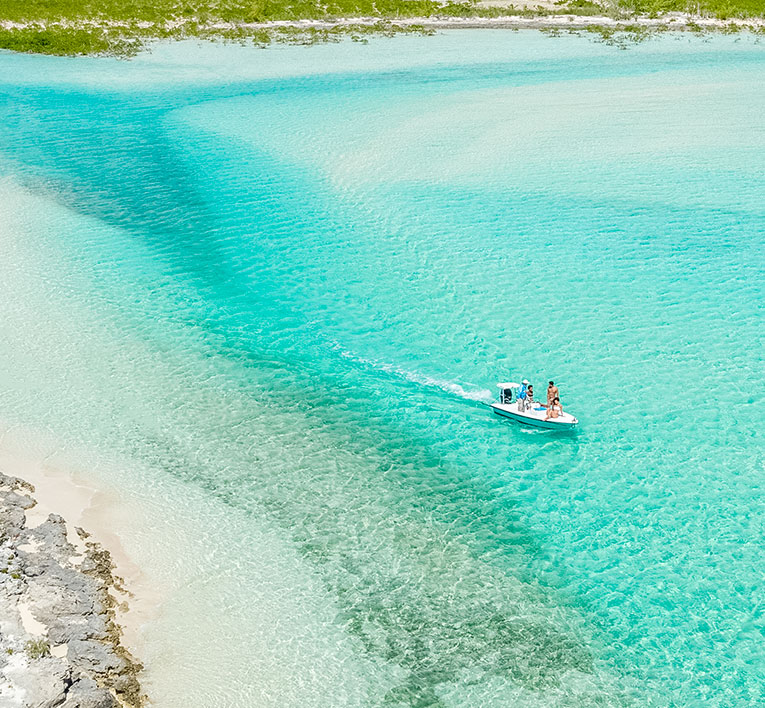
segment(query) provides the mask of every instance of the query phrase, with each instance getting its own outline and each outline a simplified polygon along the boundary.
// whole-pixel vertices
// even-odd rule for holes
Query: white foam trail
[[[467,390],[458,383],[411,371],[389,363],[359,356],[335,344],[333,348],[337,349],[341,356],[356,363],[365,365],[384,372],[393,374],[408,381],[430,387],[439,389],[448,393],[454,394],[466,400],[486,402],[492,400],[492,392],[488,389]]]

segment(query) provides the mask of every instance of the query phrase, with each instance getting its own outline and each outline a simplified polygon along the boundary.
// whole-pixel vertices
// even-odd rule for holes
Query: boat
[[[521,385],[513,382],[497,384],[500,392],[498,401],[489,405],[497,415],[503,416],[524,424],[547,429],[560,430],[573,429],[578,423],[577,418],[565,411],[557,418],[547,418],[547,408],[534,401],[529,408],[521,407],[517,392]]]

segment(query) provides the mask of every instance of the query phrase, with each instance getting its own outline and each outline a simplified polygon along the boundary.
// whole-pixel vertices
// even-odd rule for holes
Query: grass
[[[621,6],[636,13],[656,16],[666,12],[689,12],[693,14],[714,16],[719,19],[742,18],[760,18],[765,17],[765,0],[619,0]]]
[[[28,640],[25,646],[25,650],[30,659],[34,660],[42,658],[50,655],[50,646],[48,641],[43,639]]]
[[[9,30],[0,28],[0,48],[16,51],[58,55],[93,54],[128,54],[132,44],[128,39],[117,33],[110,34],[102,29],[50,28],[37,26],[29,28]]]
[[[274,42],[309,43],[333,40],[345,35],[359,39],[369,34],[389,34],[401,31],[427,32],[421,27],[399,28],[392,23],[397,19],[436,15],[467,16],[476,8],[471,1],[442,3],[433,0],[248,0],[57,0],[0,0],[0,20],[25,23],[26,27],[0,29],[0,49],[58,55],[106,54],[124,56],[133,55],[147,38],[214,37],[238,41],[250,41],[261,47]],[[237,24],[282,20],[319,19],[331,20],[339,17],[379,17],[381,22],[372,26],[354,26],[328,30],[277,28],[265,30],[250,28],[210,29],[210,22]]]
[[[732,17],[749,18],[765,16],[765,0],[603,0],[604,5],[592,0],[560,0],[554,9],[507,7],[479,7],[474,0],[52,0],[0,0],[0,21],[23,23],[23,27],[0,28],[0,49],[58,55],[104,54],[127,56],[134,54],[146,40],[154,38],[213,37],[265,46],[273,42],[311,43],[336,40],[345,35],[362,42],[370,34],[389,34],[401,31],[427,32],[422,27],[404,28],[396,26],[396,20],[420,17],[467,17],[532,16],[562,14],[623,16],[628,13],[657,16],[669,11],[689,11],[726,19]],[[309,19],[331,20],[341,18],[372,17],[381,19],[377,25],[322,29],[265,29],[240,27],[245,23]],[[212,29],[209,24],[230,23],[236,27]]]
[[[129,0],[122,2],[115,0],[3,0],[0,4],[0,15],[3,19],[28,21],[94,18],[107,18],[111,20],[161,22],[169,19],[188,18],[204,22],[218,20],[237,22],[249,22],[311,18],[327,18],[343,16],[377,16],[385,18],[426,16],[436,14],[442,4],[431,0],[330,0],[323,2],[312,0],[193,0],[186,2],[175,0]]]

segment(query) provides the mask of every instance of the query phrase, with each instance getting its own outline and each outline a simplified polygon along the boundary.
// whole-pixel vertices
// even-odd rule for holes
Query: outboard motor
[[[513,402],[514,392],[514,388],[504,388],[501,393],[501,399],[502,403],[506,404],[510,404]]]

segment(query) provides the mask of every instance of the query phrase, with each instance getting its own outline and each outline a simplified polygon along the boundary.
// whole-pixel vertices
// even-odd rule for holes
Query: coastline
[[[312,29],[327,30],[346,27],[377,27],[381,25],[404,28],[421,27],[436,29],[462,28],[467,29],[490,28],[512,29],[531,28],[535,29],[572,27],[581,28],[600,25],[621,28],[641,27],[652,28],[663,27],[676,30],[693,30],[697,27],[710,30],[747,29],[765,29],[765,17],[734,17],[723,19],[718,17],[680,12],[670,12],[651,15],[621,15],[561,13],[551,14],[536,14],[532,11],[527,14],[512,14],[492,16],[419,16],[395,18],[372,16],[355,16],[331,18],[312,18],[243,22],[218,21],[204,22],[194,18],[183,18],[160,22],[89,19],[23,22],[0,19],[0,28],[8,30],[45,29],[59,28],[72,29],[137,29],[155,33],[158,38],[172,32],[190,30],[221,32],[290,29]]]
[[[451,29],[493,29],[516,30],[529,29],[551,32],[588,32],[621,46],[643,40],[654,34],[666,32],[715,33],[731,34],[745,32],[757,35],[765,34],[765,17],[747,16],[724,17],[675,11],[647,14],[629,13],[623,10],[610,12],[600,6],[601,12],[577,12],[571,6],[551,10],[542,6],[516,8],[512,5],[501,2],[490,6],[476,6],[474,14],[454,15],[438,14],[415,16],[358,16],[240,21],[183,17],[155,21],[77,18],[16,20],[0,19],[0,48],[20,52],[66,55],[109,55],[130,58],[152,41],[174,39],[198,39],[249,42],[262,48],[274,43],[314,44],[347,37],[357,41],[366,41],[366,36],[389,36],[401,33],[430,34]]]
[[[50,430],[0,423],[0,473],[34,483],[36,504],[25,511],[33,525],[55,510],[67,519],[56,516],[54,525],[67,543],[71,537],[83,544],[75,530],[79,522],[111,557],[113,582],[107,590],[116,601],[109,609],[121,630],[121,645],[143,666],[139,676],[144,703],[60,703],[66,708],[113,708],[117,705],[140,706],[212,705],[221,690],[221,682],[255,674],[258,680],[237,685],[237,694],[246,706],[253,699],[260,705],[315,706],[316,688],[329,678],[339,687],[351,685],[350,694],[362,695],[366,689],[360,664],[367,666],[350,639],[333,625],[338,610],[317,577],[275,529],[195,490],[181,498],[179,485],[172,480],[160,489],[143,485],[139,468],[130,468],[130,460],[105,458],[97,451],[65,444]],[[46,619],[35,612],[28,627],[38,634],[14,640],[19,660],[29,639],[45,639]],[[0,603],[0,637],[13,625],[15,635],[21,631],[19,612]],[[65,672],[56,656],[43,658],[41,666],[52,677]],[[0,638],[0,697],[6,697],[2,661],[6,646]],[[199,664],[216,666],[219,678],[213,682]],[[26,703],[16,701],[9,708],[28,708]],[[244,596],[235,595],[242,586],[248,589]],[[188,505],[198,510],[193,516],[187,513]],[[51,650],[63,651],[51,640]],[[354,698],[348,705],[365,705]],[[231,644],[240,647],[232,657]],[[75,555],[73,546],[65,557]]]
[[[0,577],[0,695],[10,699],[9,705],[122,706],[137,708],[146,704],[147,699],[139,679],[141,672],[139,629],[145,618],[135,606],[144,607],[134,593],[142,575],[108,526],[107,514],[112,502],[106,492],[87,486],[43,457],[29,453],[35,446],[26,445],[23,436],[9,435],[7,429],[0,439],[0,505],[3,509],[0,543],[3,551],[3,571]]]

